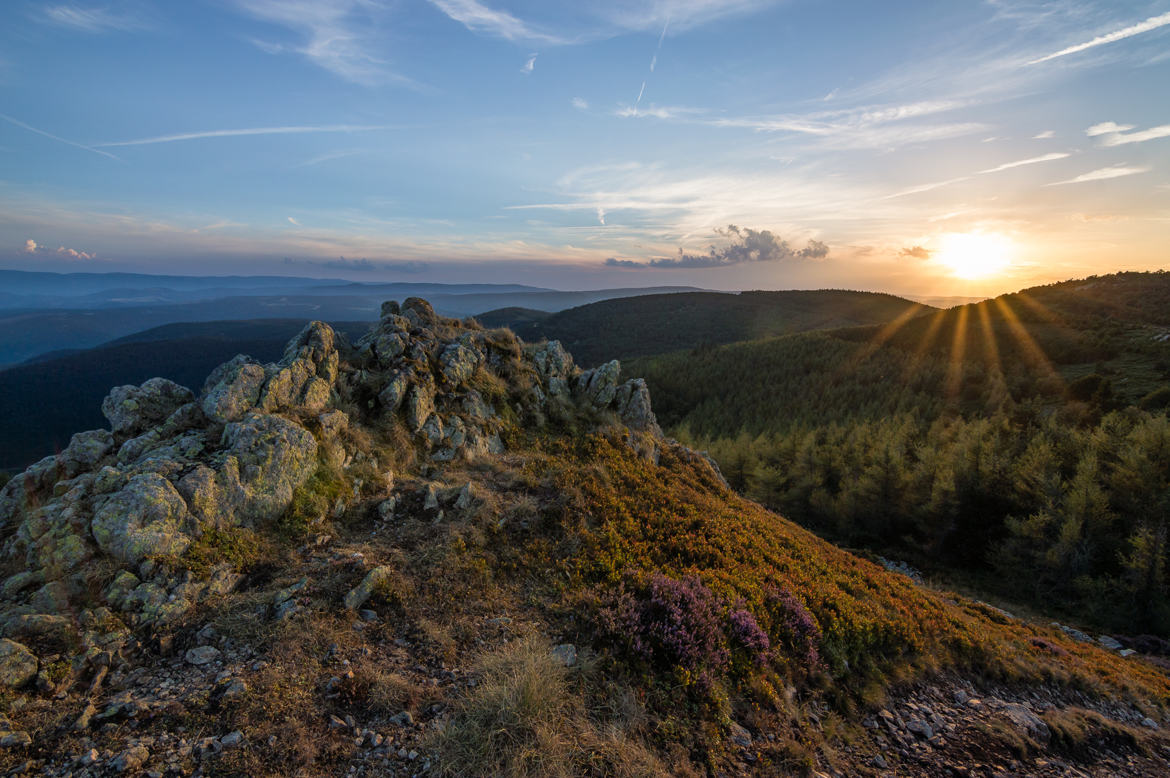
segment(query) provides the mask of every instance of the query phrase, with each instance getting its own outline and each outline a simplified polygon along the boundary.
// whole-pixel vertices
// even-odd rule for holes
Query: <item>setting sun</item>
[[[935,256],[936,260],[946,266],[958,278],[969,280],[984,279],[1002,271],[1010,264],[1013,246],[1011,240],[1003,235],[991,233],[951,233],[942,237],[941,244]]]

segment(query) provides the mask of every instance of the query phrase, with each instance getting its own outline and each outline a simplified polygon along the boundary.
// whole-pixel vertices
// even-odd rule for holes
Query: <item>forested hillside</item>
[[[932,308],[887,294],[836,290],[726,293],[702,292],[608,300],[542,316],[540,311],[509,309],[488,312],[478,317],[485,326],[507,326],[527,341],[559,340],[585,364],[657,354],[704,345],[723,344],[801,331],[885,323],[930,312]]]
[[[782,513],[839,540],[905,558],[940,571],[952,567],[1004,596],[1083,618],[1110,630],[1170,634],[1170,613],[1165,606],[1168,555],[1166,518],[1170,513],[1170,338],[1166,334],[1170,274],[1126,274],[1055,285],[890,325],[794,335],[636,360],[630,367],[650,382],[663,426],[687,442],[710,449],[734,487]]]

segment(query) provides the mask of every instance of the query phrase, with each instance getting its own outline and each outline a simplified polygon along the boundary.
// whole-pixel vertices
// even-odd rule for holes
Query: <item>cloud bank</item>
[[[933,252],[932,251],[921,246],[915,245],[917,246],[903,248],[899,253],[899,256],[925,260],[930,258]]]
[[[722,246],[711,245],[707,254],[687,254],[680,248],[677,257],[654,258],[644,262],[609,258],[604,262],[606,266],[623,268],[698,269],[724,267],[748,263],[822,259],[828,255],[829,249],[825,243],[811,239],[803,249],[793,249],[787,241],[777,238],[770,230],[756,230],[729,225],[726,230],[716,231],[728,241]]]

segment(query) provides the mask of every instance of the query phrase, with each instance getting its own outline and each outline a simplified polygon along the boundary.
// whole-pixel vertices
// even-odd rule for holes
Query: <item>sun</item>
[[[935,259],[946,267],[958,278],[972,280],[988,278],[1004,270],[1011,263],[1013,247],[1012,241],[1004,235],[993,233],[974,232],[970,233],[949,233],[941,237],[940,245],[935,254]]]

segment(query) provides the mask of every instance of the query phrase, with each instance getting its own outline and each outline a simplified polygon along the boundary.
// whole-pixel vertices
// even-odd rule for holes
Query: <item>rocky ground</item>
[[[103,406],[112,429],[79,433],[66,450],[34,465],[0,491],[0,635],[0,767],[12,775],[426,775],[444,772],[442,734],[489,677],[482,659],[513,645],[534,654],[536,664],[566,686],[604,684],[595,653],[551,618],[538,593],[558,587],[553,570],[512,571],[507,584],[485,574],[488,557],[459,553],[505,525],[525,526],[560,499],[509,445],[523,430],[537,428],[568,435],[619,424],[627,444],[648,460],[681,447],[661,437],[642,381],[621,381],[617,362],[582,372],[557,343],[525,347],[510,334],[437,317],[423,300],[387,305],[380,323],[355,345],[342,342],[325,324],[311,323],[276,364],[262,365],[241,356],[215,370],[199,394],[161,379],[113,390]],[[894,685],[883,702],[848,719],[813,697],[796,705],[797,719],[761,714],[723,722],[726,753],[707,767],[711,774],[940,775],[1170,775],[1163,727],[1142,708],[1060,688],[995,686],[942,674],[934,682]],[[652,764],[657,760],[609,732],[597,734],[598,750],[619,749],[619,762]],[[613,772],[599,767],[586,774],[695,774],[684,755],[667,768]],[[818,743],[789,771],[776,771],[799,739]]]

